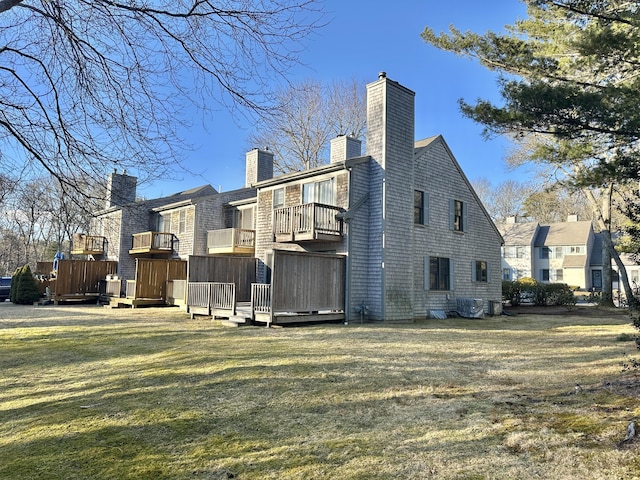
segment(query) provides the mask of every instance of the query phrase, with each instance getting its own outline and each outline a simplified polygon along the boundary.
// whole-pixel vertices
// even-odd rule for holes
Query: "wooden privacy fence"
[[[235,285],[236,293],[236,301],[241,302],[249,302],[251,298],[251,284],[256,282],[256,258],[252,257],[208,256],[190,256],[188,267],[188,282],[202,282],[231,283]]]
[[[252,311],[256,320],[272,323],[302,322],[307,321],[338,320],[344,319],[345,291],[345,257],[338,255],[320,254],[305,252],[294,252],[274,250],[271,285],[255,284],[252,290]]]
[[[206,315],[233,316],[236,312],[236,287],[234,283],[204,282],[188,282],[188,298],[187,302],[192,319],[195,314]]]
[[[59,260],[57,266],[57,271],[55,277],[50,279],[50,291],[53,297],[92,295],[99,295],[99,282],[105,280],[106,276],[116,274],[117,268],[117,261],[63,260]]]
[[[137,299],[167,299],[167,282],[173,280],[185,280],[187,277],[187,266],[186,261],[177,259],[147,259],[137,258],[136,263],[135,286],[130,286],[127,280],[127,298],[131,295]]]

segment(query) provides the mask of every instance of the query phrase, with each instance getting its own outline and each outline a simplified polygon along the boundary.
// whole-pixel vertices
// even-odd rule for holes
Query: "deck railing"
[[[74,234],[73,240],[72,253],[82,253],[87,252],[104,253],[106,240],[105,236],[95,236],[80,234]]]
[[[174,237],[172,233],[160,232],[143,232],[132,235],[132,250],[161,250],[172,251],[173,249]]]
[[[229,229],[212,230],[207,232],[207,248],[255,248],[255,230],[235,228],[227,228]]]
[[[342,210],[338,207],[316,203],[308,203],[294,206],[281,208],[274,210],[274,233],[276,236],[290,234],[294,236],[301,233],[315,234],[342,235],[342,223],[337,216]]]
[[[187,290],[187,305],[190,307],[195,307],[222,310],[229,310],[235,313],[236,300],[235,283],[205,282],[189,282]]]
[[[252,285],[251,306],[252,312],[252,316],[256,313],[267,314],[271,312],[271,284],[260,284],[254,283]]]

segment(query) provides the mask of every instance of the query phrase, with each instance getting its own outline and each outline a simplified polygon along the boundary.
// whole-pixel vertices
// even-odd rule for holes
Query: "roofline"
[[[355,157],[355,158],[342,161],[334,162],[311,169],[295,172],[288,173],[252,184],[252,187],[257,188],[263,188],[278,185],[282,183],[287,183],[292,181],[305,179],[323,174],[346,169],[355,159],[367,159],[370,157]]]
[[[437,135],[420,140],[414,142],[414,156],[417,157],[422,151],[430,148],[439,140],[440,140],[453,161],[454,165],[465,182],[486,217],[500,240],[502,246],[505,244],[504,238],[498,229],[495,223],[491,218],[467,177],[447,143],[442,135]],[[431,140],[428,144],[416,148],[415,145],[428,140]]]

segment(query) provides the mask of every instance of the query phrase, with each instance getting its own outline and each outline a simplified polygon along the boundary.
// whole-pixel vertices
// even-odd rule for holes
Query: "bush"
[[[545,285],[546,295],[546,303],[550,305],[563,305],[571,308],[575,305],[577,301],[572,288],[566,284],[556,283],[553,283]]]
[[[509,302],[514,306],[520,305],[524,299],[530,299],[537,305],[563,305],[570,309],[574,307],[577,302],[576,298],[571,287],[565,284],[555,283],[541,283],[531,278],[524,278],[517,281],[502,281],[503,300]]]
[[[36,281],[31,272],[30,265],[26,265],[21,268],[17,269],[12,280],[12,290],[10,293],[11,301],[16,304],[31,304],[39,299],[41,295],[41,293]]]
[[[512,306],[516,306],[520,304],[521,286],[519,282],[515,281],[502,281],[502,298],[504,302],[509,302]]]

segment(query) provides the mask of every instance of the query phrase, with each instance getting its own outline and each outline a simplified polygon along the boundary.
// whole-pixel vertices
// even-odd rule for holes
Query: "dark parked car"
[[[0,302],[3,302],[9,299],[10,293],[10,289],[11,285],[12,277],[0,277]]]

